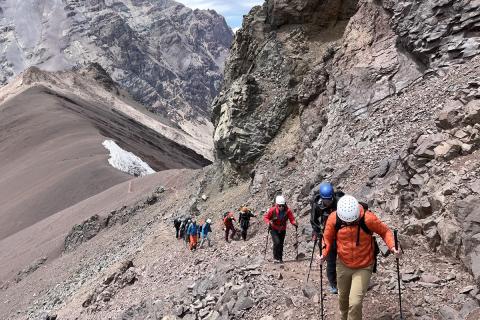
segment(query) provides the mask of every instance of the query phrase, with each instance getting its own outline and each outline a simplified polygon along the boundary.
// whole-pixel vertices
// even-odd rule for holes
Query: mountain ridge
[[[213,11],[192,10],[174,1],[153,1],[149,0],[116,2],[94,1],[84,2],[70,1],[24,1],[18,6],[16,1],[2,0],[3,18],[0,23],[0,53],[0,69],[3,76],[0,82],[4,84],[30,66],[37,66],[48,71],[65,70],[95,62],[101,65],[113,79],[135,99],[150,109],[172,120],[192,135],[191,123],[201,125],[205,139],[213,129],[209,124],[209,103],[217,91],[222,79],[223,61],[228,51],[233,34],[223,18]]]

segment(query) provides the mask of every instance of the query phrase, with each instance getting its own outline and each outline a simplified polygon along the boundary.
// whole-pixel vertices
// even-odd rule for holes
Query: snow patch
[[[143,176],[155,173],[155,172],[148,164],[138,157],[132,153],[122,149],[115,142],[111,140],[105,140],[102,144],[105,148],[109,150],[110,154],[109,162],[111,166],[123,172],[136,176]]]

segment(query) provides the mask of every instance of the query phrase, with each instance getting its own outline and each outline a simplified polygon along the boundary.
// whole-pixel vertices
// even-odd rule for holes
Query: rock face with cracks
[[[394,94],[398,94],[421,77],[428,69],[464,62],[480,52],[479,41],[477,34],[479,19],[478,1],[426,1],[421,3],[410,1],[283,1],[269,0],[261,7],[256,7],[245,17],[242,29],[237,34],[226,66],[224,88],[214,103],[215,142],[217,157],[237,171],[248,173],[252,168],[251,163],[259,158],[279,131],[282,125],[289,117],[300,116],[303,144],[307,146],[320,143],[319,134],[328,121],[354,122],[366,119],[371,115],[371,106]],[[326,117],[332,111],[336,112],[338,120]]]
[[[391,219],[405,234],[421,238],[427,246],[444,254],[460,258],[479,283],[479,234],[475,200],[479,191],[477,170],[478,152],[479,67],[480,39],[478,35],[480,16],[480,1],[283,1],[267,0],[263,6],[256,7],[245,17],[242,29],[238,31],[226,66],[224,88],[214,102],[215,143],[217,156],[223,166],[224,184],[236,184],[239,179],[250,179],[250,193],[269,199],[282,192],[299,212],[307,212],[312,188],[324,179],[368,202],[381,214],[393,214]]]

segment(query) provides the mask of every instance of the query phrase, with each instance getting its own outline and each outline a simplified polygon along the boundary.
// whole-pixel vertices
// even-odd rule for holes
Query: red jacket
[[[268,211],[263,218],[267,225],[272,221],[272,229],[279,231],[287,230],[286,229],[288,219],[292,225],[296,225],[296,222],[293,213],[290,208],[286,207],[283,213],[279,210],[278,205],[274,205],[276,206],[271,207]]]
[[[335,228],[336,220],[336,211],[328,216],[324,233],[324,243],[325,247],[322,253],[324,257],[328,256],[333,242],[336,241],[338,258],[348,267],[354,269],[367,267],[373,263],[374,259],[374,249],[372,241],[372,236],[367,234],[360,227],[360,233],[359,246],[356,245],[358,225],[345,226],[337,232]],[[361,207],[360,217],[365,215],[365,222],[368,228],[373,232],[380,235],[391,251],[394,246],[394,237],[391,231],[375,214],[370,211],[366,211]]]
[[[233,212],[229,212],[225,218],[224,219],[224,225],[227,227],[233,227],[233,221],[236,221],[235,217]]]

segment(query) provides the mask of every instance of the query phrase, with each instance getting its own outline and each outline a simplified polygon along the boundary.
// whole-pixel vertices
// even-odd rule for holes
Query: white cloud
[[[212,9],[224,16],[232,28],[238,28],[241,24],[241,17],[245,14],[254,6],[263,4],[265,0],[233,0],[229,1],[221,0],[176,0],[190,8],[195,9]]]
[[[213,9],[223,14],[228,11],[233,11],[240,8],[245,9],[245,8],[249,9],[254,6],[263,4],[264,0],[232,0],[227,2],[224,0],[176,0],[184,4],[188,7],[192,8],[205,9]]]

